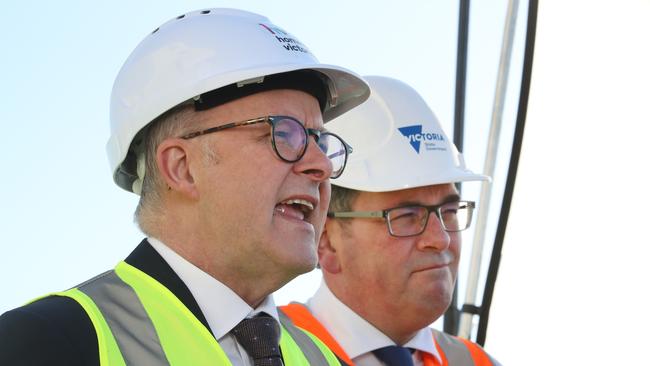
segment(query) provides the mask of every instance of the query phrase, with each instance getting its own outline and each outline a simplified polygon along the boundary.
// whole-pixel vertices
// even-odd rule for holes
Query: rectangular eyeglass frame
[[[476,206],[474,201],[468,201],[460,200],[458,201],[447,202],[437,205],[416,205],[412,204],[395,207],[383,210],[373,211],[356,211],[334,212],[328,212],[327,216],[334,218],[383,218],[385,221],[391,235],[401,237],[413,236],[421,234],[426,228],[426,222],[420,233],[403,236],[404,235],[395,235],[388,220],[388,213],[393,210],[411,207],[421,207],[427,209],[429,216],[432,211],[440,221],[444,230],[448,232],[458,232],[466,229],[471,223],[471,215],[466,228],[459,230],[447,230],[441,217],[440,208],[451,203],[466,204],[468,209],[473,210]]]

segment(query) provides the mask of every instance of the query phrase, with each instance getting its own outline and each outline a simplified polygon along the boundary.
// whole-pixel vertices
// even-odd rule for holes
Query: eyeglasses
[[[352,147],[348,145],[340,137],[335,134],[305,127],[301,122],[294,118],[289,116],[267,116],[231,123],[199,131],[193,132],[180,137],[184,139],[191,139],[199,136],[224,130],[231,128],[267,122],[271,127],[272,145],[275,152],[280,159],[286,162],[291,163],[299,161],[305,154],[308,144],[308,136],[314,136],[316,142],[320,149],[327,157],[332,165],[332,173],[330,178],[335,179],[341,175],[345,167],[348,155],[352,152]]]
[[[328,217],[339,218],[384,218],[387,223],[389,232],[392,236],[401,237],[406,237],[419,235],[423,233],[427,225],[430,213],[433,211],[440,221],[443,229],[448,232],[456,232],[464,230],[470,226],[475,203],[471,201],[457,201],[436,205],[427,206],[423,205],[412,205],[392,208],[380,211],[328,212]]]

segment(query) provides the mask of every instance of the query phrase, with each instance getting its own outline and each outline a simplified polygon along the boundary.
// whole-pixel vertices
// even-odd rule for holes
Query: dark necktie
[[[283,366],[283,363],[279,348],[280,328],[276,320],[266,314],[262,313],[256,317],[242,320],[238,325],[233,328],[231,332],[235,337],[237,341],[246,351],[253,361],[254,366]]]
[[[387,366],[412,366],[414,365],[410,350],[408,348],[394,345],[381,348],[372,351],[376,357],[380,360]]]

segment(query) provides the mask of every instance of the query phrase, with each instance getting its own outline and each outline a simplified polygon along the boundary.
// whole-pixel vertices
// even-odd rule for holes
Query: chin
[[[451,303],[453,292],[453,286],[447,286],[446,284],[437,286],[424,293],[421,294],[420,299],[421,311],[425,313],[442,315],[444,313]]]
[[[316,266],[318,261],[317,256],[315,251],[308,253],[302,253],[303,255],[299,256],[295,256],[290,258],[286,258],[285,265],[286,271],[295,277],[302,274],[312,271]]]
[[[299,272],[300,270],[300,274],[306,273],[311,271],[316,268],[318,261],[316,253],[314,252],[309,258],[305,258],[305,260],[300,262],[296,267]]]
[[[445,299],[435,298],[437,299],[428,298],[428,301],[420,303],[418,307],[412,309],[412,313],[419,314],[419,325],[422,327],[428,326],[442,316],[443,316],[449,306],[450,302]]]

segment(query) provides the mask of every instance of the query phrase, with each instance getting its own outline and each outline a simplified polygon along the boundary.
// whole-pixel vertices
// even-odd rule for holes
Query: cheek
[[[329,180],[325,182],[324,182],[319,185],[320,202],[321,206],[325,208],[326,212],[329,205],[331,196],[331,186]]]
[[[450,238],[451,240],[449,248],[450,252],[453,254],[456,265],[459,261],[461,253],[462,243],[461,237],[460,233],[454,233]]]
[[[458,273],[459,264],[461,255],[461,242],[460,235],[456,235],[451,237],[451,243],[450,241],[449,251],[453,257],[452,263],[450,267],[452,279],[455,281],[457,277]]]
[[[363,245],[357,245],[356,258],[350,258],[355,261],[361,276],[366,276],[368,280],[374,282],[376,286],[383,288],[392,286],[405,280],[407,272],[409,253],[408,249],[398,243],[391,242],[389,239],[375,228],[374,231],[377,235],[366,235]]]

